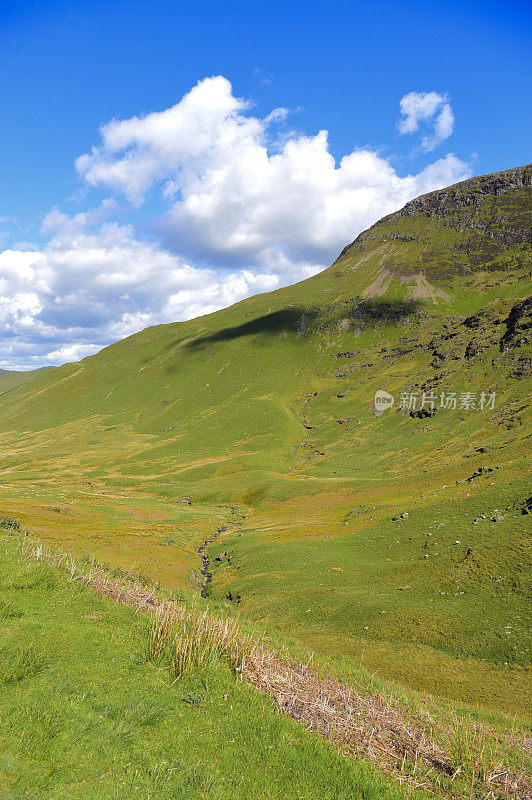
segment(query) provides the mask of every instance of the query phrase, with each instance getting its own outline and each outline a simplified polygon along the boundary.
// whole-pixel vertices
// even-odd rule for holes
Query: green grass
[[[0,368],[0,394],[3,394],[19,386],[29,383],[45,373],[50,368],[43,368],[24,372],[1,370]]]
[[[330,798],[399,800],[404,794],[388,779],[367,763],[343,758],[328,744],[277,712],[268,698],[239,683],[223,664],[210,662],[174,683],[172,672],[148,661],[148,619],[95,595],[75,583],[70,583],[55,569],[47,565],[20,563],[13,543],[3,541],[0,565],[0,588],[4,603],[17,610],[16,615],[0,616],[0,797],[7,799],[92,800],[97,797],[135,800],[140,797],[227,800],[258,798],[301,799]]]

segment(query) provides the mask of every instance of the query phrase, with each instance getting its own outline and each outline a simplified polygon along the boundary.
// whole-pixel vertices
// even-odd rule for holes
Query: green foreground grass
[[[370,764],[342,757],[332,746],[277,711],[270,700],[248,686],[239,683],[224,664],[216,663],[175,682],[169,670],[148,663],[148,618],[91,593],[49,565],[24,563],[16,556],[15,539],[2,541],[0,567],[0,797],[6,800],[90,800],[101,799],[202,800],[331,799],[399,800],[407,794]]]

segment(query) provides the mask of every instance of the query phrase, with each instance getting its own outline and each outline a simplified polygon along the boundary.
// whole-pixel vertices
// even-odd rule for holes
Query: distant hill
[[[0,369],[0,394],[31,381],[36,378],[42,375],[44,370],[52,369],[49,367],[44,367],[44,368],[26,371],[16,371]]]
[[[78,362],[43,373],[0,396],[1,503],[42,535],[121,566],[136,568],[179,590],[208,594],[212,599],[331,656],[344,656],[402,684],[502,712],[521,714],[527,705],[526,674],[530,655],[523,610],[527,586],[526,557],[527,391],[530,386],[530,302],[532,166],[462,182],[419,198],[358,236],[329,269],[296,285],[248,299],[221,311],[187,322],[151,327]],[[213,583],[205,585],[197,549],[209,539],[205,551]],[[395,398],[391,409],[374,404],[379,389]]]

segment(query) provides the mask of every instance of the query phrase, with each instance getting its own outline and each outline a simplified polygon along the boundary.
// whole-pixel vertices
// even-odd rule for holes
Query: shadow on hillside
[[[199,337],[184,345],[189,348],[196,348],[206,344],[234,340],[242,337],[263,334],[273,335],[283,332],[301,333],[313,330],[313,323],[318,323],[317,331],[326,330],[346,317],[345,306],[340,308],[336,306],[328,308],[285,308],[253,319],[238,326],[222,328],[208,335]],[[414,314],[420,309],[422,304],[418,300],[389,302],[378,299],[357,301],[347,312],[353,324],[392,324],[407,316]]]
[[[232,340],[246,336],[261,334],[275,334],[285,331],[296,332],[302,328],[306,315],[305,310],[300,308],[286,308],[253,319],[238,326],[223,328],[209,335],[196,338],[185,346],[192,348],[200,346],[205,344]]]
[[[360,301],[349,310],[349,317],[362,323],[373,323],[378,322],[386,324],[398,321],[405,317],[412,315],[422,308],[422,303],[418,300],[389,301],[385,301],[378,299]]]

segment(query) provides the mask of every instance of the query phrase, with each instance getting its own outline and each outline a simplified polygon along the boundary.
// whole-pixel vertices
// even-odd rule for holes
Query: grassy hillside
[[[25,372],[19,371],[12,371],[0,369],[0,394],[3,394],[18,386],[22,385],[35,379],[44,374],[50,368],[41,368],[43,369],[31,370]]]
[[[151,328],[113,345],[94,356],[43,375],[0,398],[0,439],[3,454],[0,487],[3,509],[20,517],[39,535],[114,565],[132,568],[192,596],[204,588],[198,548],[208,539],[209,601],[331,657],[333,668],[347,670],[360,663],[397,683],[510,716],[529,712],[530,644],[525,606],[530,576],[526,546],[530,517],[522,513],[527,501],[527,394],[530,384],[529,335],[531,166],[472,181],[420,198],[359,236],[329,269],[308,280],[196,320]],[[386,390],[396,398],[393,408],[381,413],[373,404],[376,390]],[[418,395],[416,408],[398,408],[402,393]],[[456,393],[457,409],[441,407],[441,394]],[[473,392],[475,407],[460,407],[465,392]],[[422,392],[435,398],[420,409]]]
[[[18,558],[15,542],[6,541],[4,530],[0,566],[0,796],[6,800],[49,799],[59,800],[130,799],[142,798],[202,800],[294,799],[399,800],[407,794],[368,763],[343,758],[328,744],[276,711],[271,701],[248,686],[237,682],[227,667],[215,661],[175,682],[169,670],[149,660],[148,618],[91,593],[77,582],[70,583],[53,567]]]

